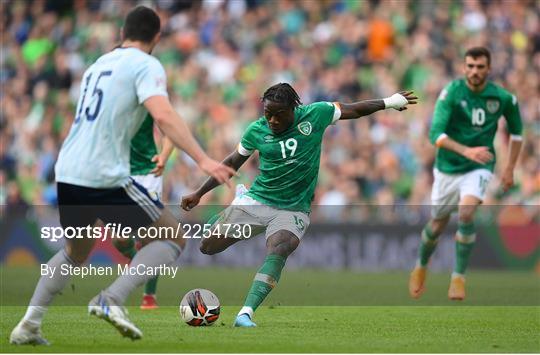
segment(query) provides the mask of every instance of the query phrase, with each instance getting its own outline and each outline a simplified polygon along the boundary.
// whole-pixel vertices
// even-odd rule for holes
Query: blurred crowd
[[[278,82],[289,82],[296,88],[303,102],[326,101],[350,102],[365,99],[386,97],[402,89],[413,89],[420,98],[420,104],[401,113],[388,110],[356,120],[340,122],[328,129],[324,142],[319,180],[314,205],[332,205],[330,214],[359,219],[345,205],[407,205],[407,212],[430,204],[434,150],[427,138],[436,97],[449,80],[462,76],[463,52],[472,45],[484,45],[492,51],[491,79],[517,95],[524,124],[524,147],[516,171],[516,188],[508,194],[500,194],[497,176],[493,181],[488,203],[514,203],[538,205],[540,190],[540,7],[539,1],[467,0],[460,1],[350,0],[279,0],[131,1],[55,0],[1,1],[1,31],[0,202],[9,206],[55,204],[54,163],[60,147],[70,128],[84,70],[101,55],[119,44],[120,25],[125,14],[136,4],[150,5],[157,10],[162,20],[162,39],[153,53],[166,68],[170,98],[177,110],[186,120],[201,143],[213,158],[221,159],[234,150],[248,124],[262,115],[260,97],[267,87]],[[181,196],[194,190],[205,177],[183,152],[175,152],[168,163],[165,178],[164,201],[177,205]],[[497,172],[507,161],[508,137],[503,119],[496,140],[498,155]],[[229,204],[235,192],[221,186],[205,198],[205,204]],[[255,156],[245,164],[235,182],[249,185],[257,174],[257,160]]]

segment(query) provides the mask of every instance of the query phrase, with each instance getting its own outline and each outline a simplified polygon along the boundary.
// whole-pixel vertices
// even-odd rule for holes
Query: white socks
[[[253,320],[253,316],[254,312],[252,308],[251,307],[243,306],[240,311],[239,310],[238,316],[242,314],[247,314],[251,320],[252,318]]]
[[[143,265],[146,267],[158,267],[161,265],[171,265],[180,255],[182,250],[179,246],[171,241],[154,241],[147,245],[137,252],[130,265],[132,267],[137,267],[137,265]],[[157,275],[137,274],[133,275],[125,274],[116,279],[104,292],[117,302],[116,306],[120,306],[124,304],[130,293],[136,288]]]
[[[68,257],[64,249],[62,249],[50,259],[47,265],[55,270],[54,274],[52,278],[48,275],[42,276],[37,284],[26,313],[23,319],[24,322],[30,325],[39,327],[50,303],[56,294],[62,290],[70,279],[70,275],[63,275],[60,271],[62,263],[74,266],[78,265]]]

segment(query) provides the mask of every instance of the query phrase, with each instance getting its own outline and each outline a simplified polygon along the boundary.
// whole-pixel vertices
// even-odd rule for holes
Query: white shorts
[[[447,217],[458,208],[460,199],[466,196],[474,196],[482,201],[484,200],[488,184],[493,174],[488,169],[477,169],[464,174],[449,174],[443,173],[434,168],[434,181],[431,198],[432,202],[432,217],[436,219]]]
[[[154,174],[148,174],[146,175],[135,175],[131,176],[137,183],[141,185],[145,188],[152,198],[161,200],[162,196],[163,184],[163,176],[156,177]]]
[[[301,240],[309,225],[310,221],[309,217],[306,213],[295,211],[284,210],[265,205],[246,195],[242,195],[235,198],[229,207],[219,214],[219,219],[213,224],[250,224],[252,232],[250,236],[256,236],[264,232],[266,238],[281,230],[286,230],[291,232]]]

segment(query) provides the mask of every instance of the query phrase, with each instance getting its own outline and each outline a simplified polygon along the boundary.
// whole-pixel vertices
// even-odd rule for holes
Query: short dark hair
[[[487,48],[483,47],[472,47],[467,50],[465,54],[465,57],[471,57],[475,59],[479,57],[485,56],[487,59],[487,65],[490,66],[491,58],[491,54],[489,50]]]
[[[155,11],[145,6],[137,6],[128,13],[125,19],[123,31],[124,40],[140,41],[146,43],[150,43],[159,32],[161,26],[159,17]]]
[[[272,86],[265,91],[260,101],[268,100],[286,105],[292,108],[294,108],[302,104],[298,94],[288,83],[280,83]]]

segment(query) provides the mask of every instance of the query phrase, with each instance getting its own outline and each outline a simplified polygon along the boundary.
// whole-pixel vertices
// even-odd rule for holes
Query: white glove
[[[400,109],[404,107],[408,104],[408,100],[402,95],[398,93],[396,93],[391,96],[387,98],[383,99],[386,108]]]

